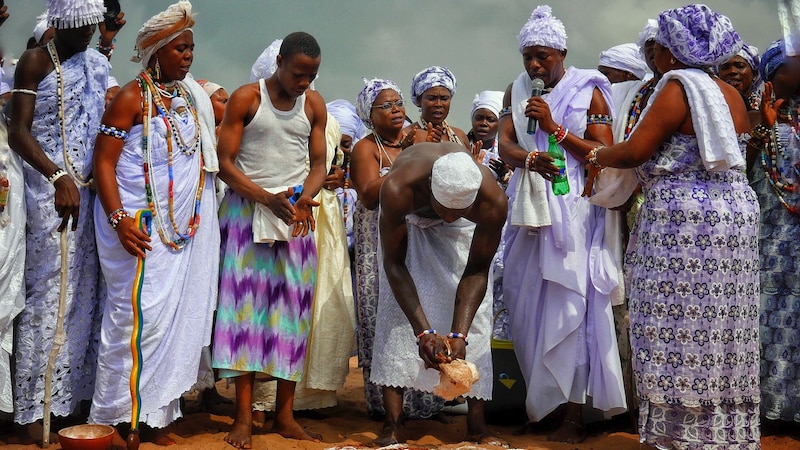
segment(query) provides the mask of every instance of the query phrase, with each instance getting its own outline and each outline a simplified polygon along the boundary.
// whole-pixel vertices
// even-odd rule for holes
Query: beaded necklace
[[[155,178],[150,169],[153,165],[152,150],[149,145],[149,129],[154,103],[153,91],[158,91],[148,82],[149,78],[143,70],[137,80],[143,93],[143,110],[144,114],[142,142],[143,166],[146,198],[160,238],[163,243],[175,250],[179,250],[186,246],[195,233],[200,223],[200,204],[205,181],[202,153],[198,156],[200,172],[196,190],[193,215],[189,220],[186,232],[181,233],[175,219],[174,208],[173,149],[173,138],[172,125],[166,117],[166,112],[163,108],[157,109],[158,114],[164,120],[167,131],[166,135],[167,151],[167,162],[169,180],[168,187],[168,211],[173,233],[178,237],[171,240],[167,235],[167,227],[161,214],[159,195],[157,191]],[[201,133],[197,127],[196,134]]]
[[[624,134],[624,140],[627,140],[635,125],[638,121],[640,115],[643,109],[643,101],[644,97],[653,87],[653,79],[650,79],[642,86],[632,102],[629,112],[629,115]]]
[[[778,162],[778,153],[785,159],[786,155],[782,145],[778,139],[778,124],[776,123],[769,131],[768,137],[761,155],[761,163],[767,175],[767,179],[773,191],[781,204],[791,213],[796,215],[800,215],[800,208],[796,205],[791,205],[785,200],[781,191],[792,193],[797,190],[797,185],[786,179],[781,172]],[[798,169],[795,165],[795,173]]]
[[[174,83],[174,94],[167,95],[168,98],[174,98],[179,97],[187,99],[188,108],[190,111],[195,124],[195,130],[194,135],[187,144],[180,129],[175,120],[173,110],[166,108],[161,98],[163,94],[163,90],[154,81],[151,75],[145,71],[142,71],[142,77],[147,83],[150,89],[153,89],[161,94],[153,97],[155,105],[159,114],[166,119],[168,123],[166,123],[168,130],[177,130],[177,143],[180,151],[188,155],[192,155],[196,151],[199,146],[200,138],[200,127],[196,109],[193,104],[191,96],[188,95],[182,85],[178,83]]]
[[[76,184],[83,187],[89,187],[91,178],[81,176],[76,168],[68,147],[66,128],[64,96],[64,81],[60,61],[55,46],[55,41],[51,40],[47,45],[47,49],[53,62],[57,80],[58,121],[59,120],[62,142],[63,146],[62,151],[67,172]]]
[[[375,132],[375,139],[377,146],[379,150],[380,160],[380,165],[379,170],[383,169],[382,164],[382,159],[385,155],[389,163],[389,167],[393,166],[393,161],[384,147],[384,143],[383,140],[377,132]]]

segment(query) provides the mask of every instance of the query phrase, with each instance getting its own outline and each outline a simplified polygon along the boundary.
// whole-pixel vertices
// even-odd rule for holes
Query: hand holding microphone
[[[545,86],[543,80],[538,78],[532,80],[531,87],[532,85],[531,97],[540,97],[542,94]],[[527,135],[534,135],[537,125],[537,121],[534,117],[529,117],[527,127]]]

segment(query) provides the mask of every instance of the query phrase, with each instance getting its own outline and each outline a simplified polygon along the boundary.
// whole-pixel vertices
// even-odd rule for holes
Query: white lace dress
[[[25,308],[20,314],[16,341],[15,422],[25,425],[42,418],[45,374],[49,352],[53,343],[59,298],[60,272],[60,238],[57,229],[61,221],[53,207],[54,187],[37,171],[25,163],[24,170],[27,211],[27,243],[25,273],[27,294]],[[64,325],[67,338],[56,360],[53,375],[51,412],[59,417],[69,415],[81,400],[90,399],[93,393],[100,323],[104,299],[94,235],[92,206],[95,195],[86,187],[79,187],[80,205],[77,230],[68,232],[68,284]],[[67,153],[75,172],[86,178],[91,171],[93,147],[103,110],[108,76],[108,60],[91,48],[62,62],[67,142]],[[39,85],[31,132],[49,158],[59,166],[66,169],[58,110],[56,73],[51,71]]]
[[[13,322],[15,317],[23,309],[25,302],[24,277],[25,243],[25,212],[24,189],[21,158],[12,151],[7,144],[6,127],[0,122],[0,179],[6,178],[9,182],[9,189],[6,206],[0,214],[0,412],[13,413],[13,405],[10,363],[13,345]]]

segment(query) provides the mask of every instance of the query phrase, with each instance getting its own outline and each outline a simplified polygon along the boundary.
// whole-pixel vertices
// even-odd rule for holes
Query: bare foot
[[[221,395],[216,389],[216,387],[212,387],[204,390],[201,395],[200,408],[205,411],[206,411],[217,405],[229,405],[234,404],[234,401]]]
[[[318,442],[320,442],[322,438],[321,434],[314,433],[306,430],[295,421],[293,420],[289,423],[281,423],[276,420],[270,432],[279,434],[285,438]]]
[[[540,422],[527,422],[521,429],[515,430],[512,434],[516,436],[526,435],[531,434],[540,434],[546,432],[549,428],[547,424]]]
[[[477,435],[471,435],[467,436],[466,441],[470,442],[474,442],[478,444],[509,448],[509,444],[507,442],[490,431],[486,430],[483,434]]]
[[[252,413],[252,420],[253,424],[260,428],[264,427],[265,424],[267,420],[267,415],[265,411],[255,410]]]
[[[586,439],[587,435],[586,431],[583,425],[571,420],[564,419],[556,431],[547,436],[549,441],[562,442],[572,444],[577,444],[584,441]]]
[[[227,443],[236,448],[245,449],[251,449],[252,445],[251,440],[252,436],[251,421],[241,421],[235,420],[232,428],[228,435],[224,439]]]
[[[379,436],[373,441],[369,445],[373,447],[384,447],[401,443],[402,441],[398,435],[398,428],[396,427],[386,425],[382,430]]]
[[[165,428],[154,428],[144,425],[140,426],[141,432],[141,441],[153,443],[160,446],[168,446],[175,445],[176,441],[169,436]]]

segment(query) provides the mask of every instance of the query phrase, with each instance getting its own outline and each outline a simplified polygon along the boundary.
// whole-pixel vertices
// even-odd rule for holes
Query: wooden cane
[[[49,355],[45,375],[45,384],[43,412],[42,448],[47,448],[50,444],[51,407],[52,385],[52,380],[56,357],[59,353],[62,346],[66,339],[66,335],[64,331],[64,318],[66,306],[66,301],[68,266],[68,238],[67,233],[68,229],[66,225],[60,233],[60,248],[61,252],[60,259],[60,275],[59,298],[57,316],[56,328],[52,346]]]

